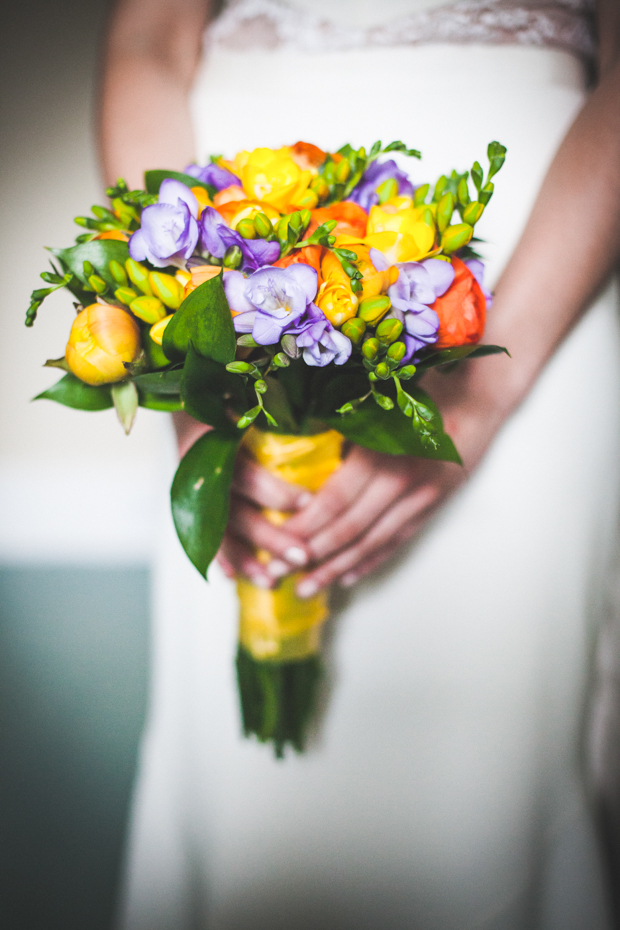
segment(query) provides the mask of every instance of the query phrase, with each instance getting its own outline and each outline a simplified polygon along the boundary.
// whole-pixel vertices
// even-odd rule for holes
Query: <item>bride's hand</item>
[[[446,430],[452,437],[463,458],[464,466],[409,457],[375,453],[357,446],[352,447],[340,468],[314,496],[283,483],[246,458],[239,462],[232,495],[229,527],[219,558],[228,574],[238,571],[248,576],[256,583],[266,586],[290,571],[308,566],[308,570],[298,587],[300,596],[310,596],[319,589],[335,582],[349,586],[384,562],[397,548],[416,534],[441,503],[461,484],[483,455],[505,414],[470,400],[466,386],[468,365],[448,376],[434,375],[425,385],[442,410]],[[261,514],[260,507],[294,511],[293,516],[280,527],[273,526]],[[268,550],[274,557],[265,567],[253,555],[256,546]]]

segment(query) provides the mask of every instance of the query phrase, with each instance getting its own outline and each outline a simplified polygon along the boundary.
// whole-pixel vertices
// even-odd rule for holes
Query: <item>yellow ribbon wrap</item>
[[[295,586],[301,575],[297,573],[284,578],[274,589],[268,590],[258,588],[245,578],[236,578],[240,607],[239,641],[256,660],[285,661],[300,660],[318,652],[320,647],[321,628],[328,616],[328,594],[324,591],[311,598],[301,600],[295,593]],[[255,460],[278,478],[301,486],[310,491],[317,491],[324,482],[340,465],[343,437],[335,429],[311,436],[278,435],[252,427],[246,434],[244,441],[246,447]],[[265,517],[277,525],[283,523],[291,514],[274,510],[264,510]],[[257,557],[266,564],[270,558],[269,553],[259,550]]]

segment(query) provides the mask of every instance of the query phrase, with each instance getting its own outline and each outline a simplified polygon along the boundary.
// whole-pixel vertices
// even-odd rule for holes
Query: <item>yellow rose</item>
[[[435,238],[435,229],[430,212],[426,209],[419,209],[412,206],[411,197],[395,197],[380,206],[373,206],[370,211],[367,234],[365,243],[382,251],[388,260],[394,262],[419,261],[430,254],[433,250]]]
[[[65,355],[68,366],[72,373],[88,384],[97,385],[121,381],[128,374],[124,364],[132,362],[140,352],[140,331],[137,323],[129,313],[117,306],[96,303],[87,307],[79,313],[73,323]]]
[[[244,190],[248,199],[262,201],[284,212],[300,203],[313,176],[309,170],[302,170],[295,162],[288,147],[277,149],[259,148],[251,152],[239,152],[235,159],[235,173],[241,177]]]
[[[344,271],[338,258],[331,252],[326,252],[321,264],[321,275],[324,280],[319,290],[315,303],[321,309],[329,321],[336,327],[340,327],[346,321],[356,316],[359,301],[357,296],[351,289],[350,280]]]

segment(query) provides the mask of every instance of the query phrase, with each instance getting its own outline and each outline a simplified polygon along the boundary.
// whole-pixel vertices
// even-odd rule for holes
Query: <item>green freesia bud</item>
[[[261,379],[256,380],[254,385],[255,389],[258,393],[263,394],[267,391],[267,385],[265,381]]]
[[[345,415],[353,412],[355,408],[350,402],[347,402],[335,411],[341,415]]]
[[[480,219],[484,210],[484,205],[476,200],[467,205],[463,211],[462,217],[464,222],[472,226]]]
[[[390,298],[386,295],[381,295],[376,297],[368,298],[362,301],[359,306],[357,316],[366,323],[371,324],[376,324],[387,312],[391,306]]]
[[[181,282],[171,275],[158,272],[151,272],[148,279],[154,296],[158,297],[167,308],[177,310],[184,298],[184,290]]]
[[[163,304],[157,297],[145,295],[137,298],[131,302],[130,309],[135,316],[147,323],[154,324],[158,322],[166,316],[166,310]]]
[[[450,192],[446,192],[440,199],[437,206],[436,216],[437,226],[440,233],[443,233],[450,223],[454,210],[454,197]]]
[[[346,158],[343,158],[336,167],[335,172],[335,179],[337,183],[345,183],[350,176],[351,168],[349,162]]]
[[[296,211],[290,214],[289,221],[289,226],[295,233],[298,237],[303,227],[303,222],[299,211]]]
[[[135,207],[132,205],[124,203],[119,197],[112,200],[112,206],[116,214],[124,225],[129,226],[132,220],[139,221],[139,215]]]
[[[362,346],[362,353],[364,357],[370,361],[374,361],[378,354],[380,346],[378,339],[371,337],[364,342]]]
[[[272,364],[276,367],[280,368],[284,368],[289,367],[290,363],[289,357],[283,352],[279,352],[273,357]]]
[[[430,185],[428,183],[423,185],[416,189],[414,196],[414,207],[420,207],[425,201],[430,189]]]
[[[270,219],[263,213],[258,213],[254,218],[254,227],[259,238],[266,238],[272,234],[273,228]]]
[[[109,264],[109,271],[115,282],[121,287],[127,287],[128,281],[127,275],[124,268],[119,262],[112,260]]]
[[[473,234],[473,227],[465,223],[449,226],[442,235],[441,244],[442,248],[447,254],[451,254],[461,248],[469,242]]]
[[[479,194],[479,200],[485,207],[491,199],[494,191],[494,184],[489,181],[484,186],[481,190]]]
[[[240,267],[243,261],[243,254],[240,247],[236,245],[228,247],[224,255],[223,262],[223,266],[230,269],[236,269]]]
[[[470,195],[467,180],[464,176],[459,182],[457,189],[457,194],[458,200],[461,205],[466,206],[470,201]]]
[[[376,331],[376,335],[382,345],[389,345],[394,342],[400,335],[404,326],[401,321],[397,319],[388,319],[380,322],[377,327]]]
[[[258,405],[246,412],[240,419],[237,424],[237,427],[241,429],[245,428],[253,423],[256,418],[261,411],[262,407]]]
[[[87,278],[95,274],[95,269],[90,261],[83,261],[83,275]]]
[[[255,239],[257,236],[257,231],[253,220],[249,218],[244,218],[236,225],[236,231],[245,239]]]
[[[480,191],[482,184],[484,174],[480,165],[476,160],[472,166],[471,172],[471,176],[477,190]]]
[[[147,268],[130,258],[125,261],[125,269],[130,280],[145,296],[154,296],[149,282],[149,272]]]
[[[213,255],[209,254],[209,256],[206,260],[207,264],[220,267],[223,265],[223,259]]]
[[[394,403],[391,398],[378,392],[374,392],[373,397],[375,401],[382,409],[386,410],[390,410],[394,408]]]
[[[248,374],[253,370],[254,366],[247,362],[240,361],[237,361],[226,364],[226,370],[233,373],[238,374]]]
[[[375,369],[375,373],[377,377],[383,380],[387,380],[391,375],[391,370],[389,366],[386,362],[382,361],[377,365]]]
[[[336,166],[334,162],[330,158],[324,165],[322,170],[322,174],[325,181],[328,185],[332,185],[335,180],[335,172]]]
[[[302,226],[304,230],[307,228],[311,221],[312,217],[310,209],[301,209],[300,213],[302,221]]]
[[[414,376],[417,370],[415,365],[411,364],[402,367],[398,373],[399,378],[404,380],[408,380]]]
[[[139,297],[138,292],[131,288],[127,287],[119,287],[114,293],[115,298],[128,306],[132,303],[132,301]]]
[[[288,243],[288,232],[289,216],[283,216],[276,225],[276,235],[280,242],[284,243]]]
[[[366,330],[366,325],[365,321],[357,317],[356,318],[350,319],[344,322],[340,331],[356,345],[360,345]]]
[[[446,176],[442,175],[438,180],[435,186],[433,194],[433,201],[437,202],[440,200],[444,193],[448,184],[448,180]]]
[[[376,191],[379,198],[379,204],[383,204],[392,198],[397,196],[398,192],[398,186],[397,181],[393,178],[389,178],[378,187]]]
[[[99,276],[93,273],[88,279],[88,283],[97,294],[102,295],[107,291],[108,287],[107,283]]]
[[[387,353],[387,357],[391,360],[395,362],[400,362],[404,357],[406,353],[406,346],[404,342],[394,342],[388,349]]]

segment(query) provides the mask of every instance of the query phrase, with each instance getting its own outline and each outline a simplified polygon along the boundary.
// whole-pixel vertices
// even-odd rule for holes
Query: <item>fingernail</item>
[[[356,584],[358,580],[359,576],[354,573],[348,573],[343,575],[339,582],[341,587],[350,587]]]
[[[309,492],[303,492],[297,500],[297,508],[301,509],[307,506],[313,499],[313,495]]]
[[[290,570],[290,566],[282,560],[274,559],[266,565],[266,569],[269,575],[274,579],[278,579],[287,574]]]
[[[263,589],[269,589],[271,586],[271,580],[262,575],[257,575],[249,577],[251,582],[255,587]]]
[[[294,565],[301,566],[305,565],[308,561],[308,557],[305,551],[299,547],[293,546],[287,549],[283,554],[285,559]]]
[[[311,579],[304,579],[297,585],[296,590],[297,595],[301,598],[304,599],[314,596],[318,592],[319,588],[317,584]]]

